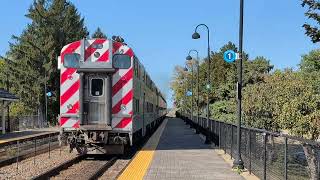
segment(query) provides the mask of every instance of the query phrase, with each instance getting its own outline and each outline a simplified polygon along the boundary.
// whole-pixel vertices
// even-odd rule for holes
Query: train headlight
[[[122,104],[121,107],[122,110],[126,110],[126,105]]]
[[[69,104],[68,103],[67,107],[70,111],[73,107],[73,105]]]
[[[69,80],[73,80],[73,76],[71,75],[69,75],[67,76]]]
[[[99,58],[100,57],[100,53],[99,52],[95,52],[94,55],[94,57]]]

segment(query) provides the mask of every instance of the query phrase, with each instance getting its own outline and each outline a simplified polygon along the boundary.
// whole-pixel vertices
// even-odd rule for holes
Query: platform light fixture
[[[209,27],[205,24],[201,24],[197,25],[194,32],[192,36],[192,39],[198,39],[200,38],[200,34],[197,32],[198,28],[198,27],[202,26],[206,27],[207,31],[207,49],[208,61],[207,78],[207,83],[206,87],[211,87],[210,84],[211,83],[210,80],[210,32]],[[208,130],[209,126],[209,120],[210,115],[209,104],[209,97],[210,89],[207,89],[207,105],[206,110],[207,108],[207,114],[206,127]],[[208,135],[207,133],[205,143],[208,144],[210,143],[209,137],[209,133]]]
[[[191,49],[193,50],[190,50],[187,57],[186,58],[187,61],[191,61],[192,65],[192,92],[193,90],[193,64],[192,59],[193,59],[190,54],[192,53],[190,52],[196,52],[197,56],[196,55],[197,59],[196,63],[197,71],[197,99],[196,103],[197,107],[197,123],[199,123],[199,113],[200,115],[199,110],[199,58],[198,54],[199,54],[197,50]],[[192,113],[193,111],[193,93],[192,95]],[[196,133],[198,134],[199,132],[198,128],[196,126]],[[193,118],[193,113],[192,116]]]

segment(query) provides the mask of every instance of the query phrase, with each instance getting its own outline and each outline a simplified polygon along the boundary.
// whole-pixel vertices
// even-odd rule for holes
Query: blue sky
[[[217,50],[229,41],[238,44],[238,38],[239,4],[238,0],[200,0],[196,1],[188,0],[182,1],[164,0],[160,1],[140,0],[115,1],[95,0],[71,0],[85,19],[85,23],[91,33],[98,27],[102,28],[109,37],[113,35],[121,35],[133,49],[146,68],[152,78],[167,96],[171,105],[171,94],[169,85],[175,65],[182,65],[189,50],[196,49],[200,51],[200,57],[206,57],[206,29],[199,29],[202,39],[192,41],[191,36],[197,24],[204,23],[209,26],[211,39],[210,44],[213,50]],[[262,55],[268,58],[276,68],[295,67],[299,63],[301,56],[313,49],[319,48],[319,45],[312,44],[304,34],[304,30],[301,26],[308,21],[304,16],[305,9],[301,7],[299,0],[245,0],[244,49],[252,58]],[[32,0],[5,0],[1,2],[3,7],[0,13],[0,38],[0,54],[4,55],[8,48],[8,43],[12,34],[19,35],[29,21],[25,16]]]

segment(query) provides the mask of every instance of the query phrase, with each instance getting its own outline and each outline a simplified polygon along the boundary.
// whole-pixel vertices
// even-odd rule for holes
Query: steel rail
[[[84,159],[87,155],[83,154],[85,155],[80,155],[59,165],[50,169],[47,171],[31,179],[36,180],[43,180],[50,179],[50,177],[51,177],[58,174],[63,170],[64,170],[77,163]]]
[[[97,179],[107,171],[107,169],[108,169],[117,161],[118,157],[114,157],[111,159],[101,167],[94,173],[90,176],[89,180],[95,180]]]

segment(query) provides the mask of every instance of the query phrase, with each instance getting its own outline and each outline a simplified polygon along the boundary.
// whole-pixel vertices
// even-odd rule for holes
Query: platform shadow
[[[212,149],[212,146],[209,144],[204,144],[205,140],[204,139],[200,137],[200,135],[195,133],[194,129],[190,128],[190,126],[186,125],[184,121],[178,118],[168,118],[166,126],[163,131],[158,144],[156,150],[191,150],[208,149]]]
[[[48,132],[46,131],[35,131],[29,130],[31,131],[27,131],[13,132],[8,133],[4,134],[1,134],[0,136],[0,140],[5,140],[13,138],[17,138],[26,136],[38,134]]]

